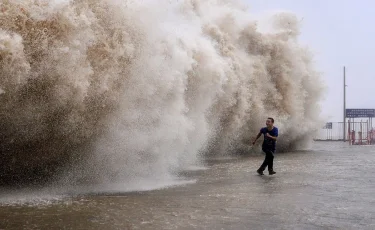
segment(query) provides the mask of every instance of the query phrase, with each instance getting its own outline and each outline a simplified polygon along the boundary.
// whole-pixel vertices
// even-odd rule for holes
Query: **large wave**
[[[322,88],[320,75],[314,68],[312,57],[308,49],[298,44],[300,22],[294,14],[278,13],[269,21],[269,30],[264,33],[245,6],[237,0],[126,1],[88,0],[56,1],[6,0],[0,3],[0,110],[1,128],[0,137],[1,179],[2,183],[57,174],[57,170],[68,172],[69,178],[74,181],[90,177],[100,182],[105,181],[129,183],[136,181],[168,180],[177,172],[193,165],[202,154],[224,154],[250,151],[250,142],[268,116],[274,117],[281,134],[278,147],[285,150],[293,148],[295,144],[312,137],[311,132],[318,124],[319,110]]]

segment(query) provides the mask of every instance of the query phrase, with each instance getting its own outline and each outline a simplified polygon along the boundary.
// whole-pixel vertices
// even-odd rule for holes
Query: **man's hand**
[[[254,146],[256,142],[261,135],[262,135],[261,132],[259,132],[255,139],[252,143]]]
[[[276,141],[277,138],[273,136],[271,136],[268,132],[266,135],[267,137],[272,139]]]

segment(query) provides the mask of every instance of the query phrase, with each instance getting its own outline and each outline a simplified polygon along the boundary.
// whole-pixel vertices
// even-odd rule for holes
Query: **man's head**
[[[274,119],[270,117],[268,118],[267,118],[266,122],[266,126],[269,127],[273,127],[274,121]]]

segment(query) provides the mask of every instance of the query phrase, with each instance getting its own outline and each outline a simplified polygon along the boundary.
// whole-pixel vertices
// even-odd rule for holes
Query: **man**
[[[253,142],[253,146],[261,135],[264,135],[264,140],[262,145],[262,149],[266,154],[265,159],[263,163],[257,171],[258,174],[263,175],[264,175],[263,172],[266,168],[268,166],[269,175],[277,174],[276,173],[273,169],[273,163],[274,155],[273,155],[276,149],[276,142],[278,135],[278,128],[274,126],[274,119],[270,117],[266,119],[266,127],[262,128],[256,138]]]

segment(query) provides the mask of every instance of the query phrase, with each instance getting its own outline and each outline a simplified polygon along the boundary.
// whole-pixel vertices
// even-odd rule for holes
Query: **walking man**
[[[262,149],[266,154],[265,159],[263,163],[257,171],[258,174],[263,175],[264,175],[263,172],[266,168],[268,166],[269,175],[277,174],[276,173],[273,169],[273,163],[274,155],[276,148],[276,142],[278,135],[278,128],[274,126],[274,119],[270,117],[266,119],[266,127],[262,128],[261,129],[255,140],[254,139],[253,144],[254,146],[256,142],[261,135],[265,136],[264,137],[264,140],[262,145]]]

